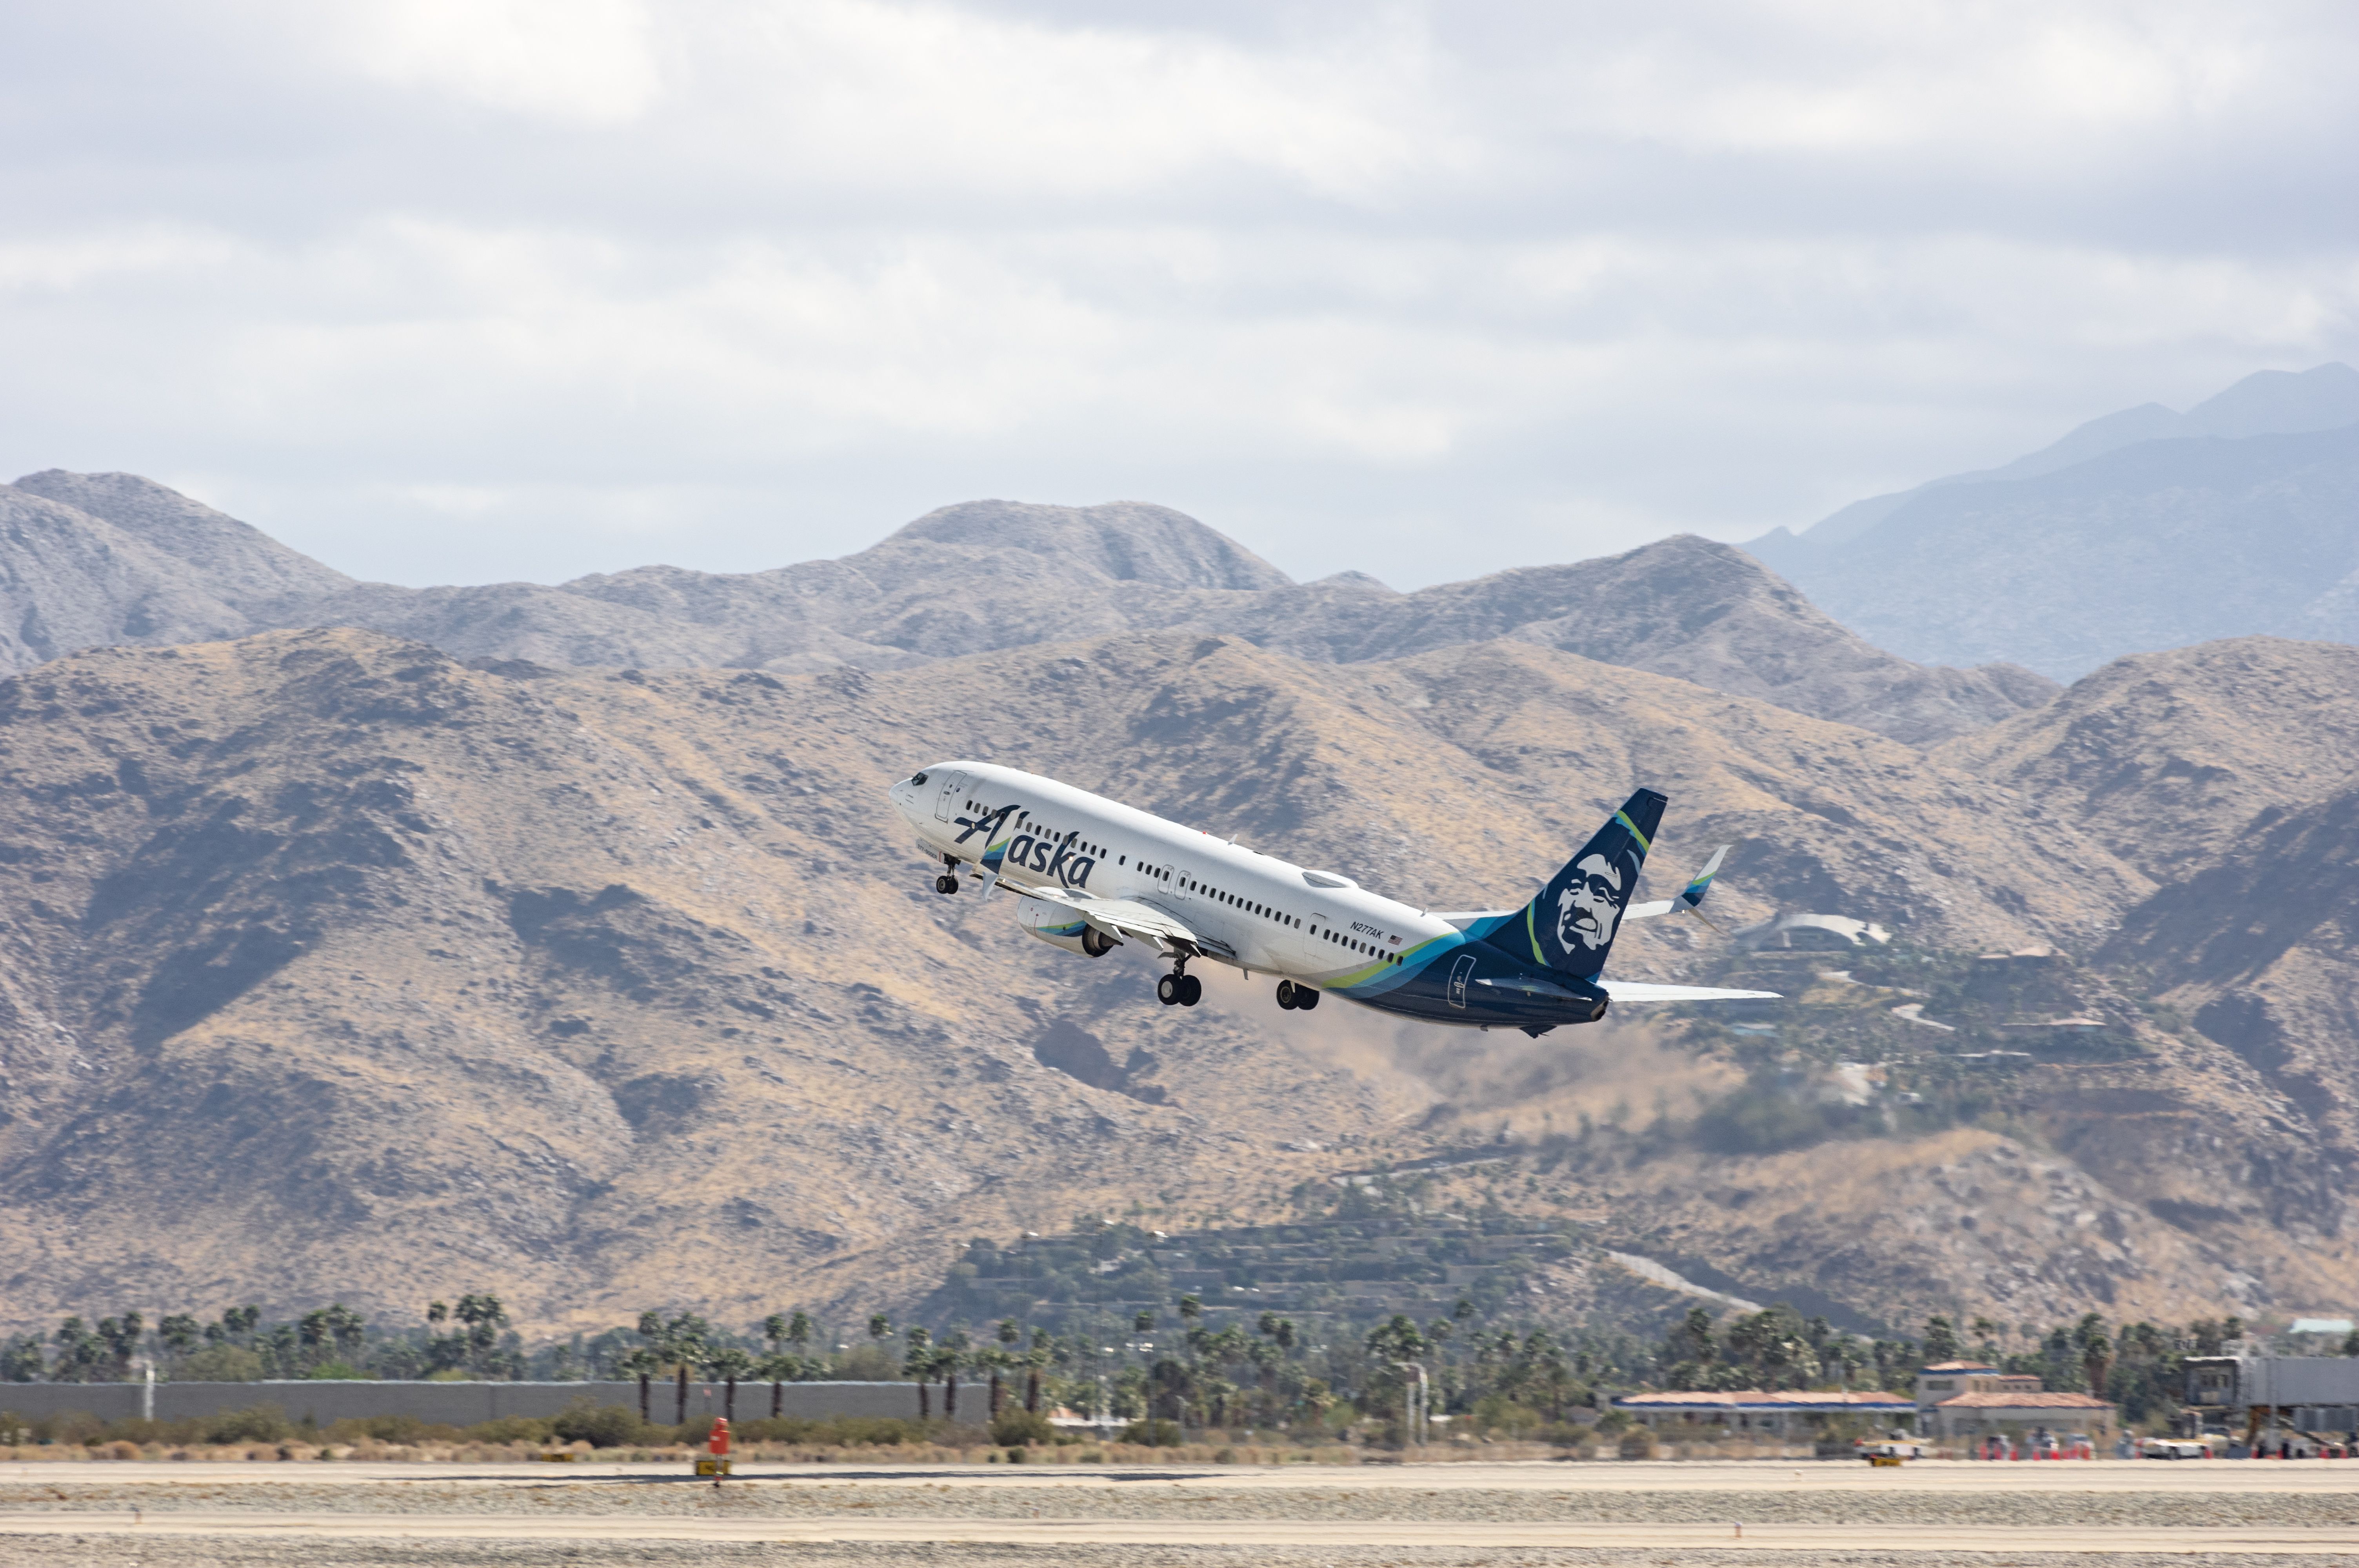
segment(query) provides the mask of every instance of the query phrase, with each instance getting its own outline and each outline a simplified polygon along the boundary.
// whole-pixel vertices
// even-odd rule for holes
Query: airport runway
[[[1167,1486],[1229,1490],[1467,1490],[1627,1492],[1743,1491],[1876,1494],[1895,1491],[2150,1494],[2277,1492],[2359,1496],[2359,1461],[2089,1461],[1997,1464],[1922,1460],[1897,1468],[1875,1468],[1860,1463],[1775,1461],[1435,1463],[1339,1465],[1115,1466],[1037,1465],[892,1465],[889,1461],[873,1465],[745,1463],[734,1481],[779,1481],[837,1486],[898,1484],[949,1489]],[[682,1463],[473,1465],[328,1462],[105,1462],[0,1464],[0,1486],[19,1482],[242,1485],[423,1483],[506,1486],[628,1479],[689,1484]]]
[[[460,1564],[794,1563],[805,1568],[973,1568],[1052,1562],[1063,1568],[1230,1568],[1267,1563],[1340,1568],[1740,1563],[1914,1568],[1950,1563],[2147,1568],[2158,1564],[2359,1562],[2359,1464],[2255,1462],[1921,1463],[1897,1469],[1830,1463],[1576,1464],[1115,1467],[754,1465],[719,1488],[687,1476],[680,1465],[106,1463],[0,1465],[0,1567],[84,1568],[135,1562],[155,1568],[275,1563],[313,1568],[438,1568]]]
[[[1761,1553],[2176,1553],[2327,1556],[2359,1562],[2359,1528],[2246,1527],[2221,1529],[1756,1524],[1473,1523],[1456,1521],[1292,1522],[1280,1520],[937,1519],[828,1517],[799,1519],[666,1519],[640,1516],[371,1515],[235,1512],[0,1513],[0,1534],[154,1539],[174,1537],[360,1540],[647,1541],[753,1542],[989,1544],[1054,1551],[1077,1545],[1192,1547],[1445,1547],[1482,1551],[1558,1548],[1656,1551],[1701,1547]]]

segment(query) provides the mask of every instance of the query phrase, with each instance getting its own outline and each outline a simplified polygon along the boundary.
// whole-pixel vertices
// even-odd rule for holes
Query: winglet
[[[1705,864],[1675,898],[1631,906],[1625,919],[1643,919],[1675,914],[1690,914],[1716,933],[1725,935],[1712,919],[1702,914],[1701,907],[1731,846],[1723,845],[1715,849]]]
[[[1724,844],[1715,849],[1704,866],[1681,892],[1675,903],[1697,918],[1716,934],[1725,935],[1711,918],[1703,914],[1701,906],[1708,893],[1723,859],[1731,846]]]
[[[1731,845],[1722,845],[1714,849],[1704,866],[1681,892],[1678,899],[1690,911],[1696,911],[1703,901]]]

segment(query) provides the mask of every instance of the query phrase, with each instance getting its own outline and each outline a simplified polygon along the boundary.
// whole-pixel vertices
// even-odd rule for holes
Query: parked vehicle
[[[2149,1437],[2141,1442],[2139,1454],[2141,1458],[2165,1460],[2208,1459],[2215,1456],[2212,1444],[2207,1441],[2193,1439],[2168,1437]]]

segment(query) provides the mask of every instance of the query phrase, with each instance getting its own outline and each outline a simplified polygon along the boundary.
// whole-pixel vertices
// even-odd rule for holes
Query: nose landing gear
[[[954,875],[947,873],[936,877],[934,884],[937,892],[945,895],[955,894],[959,890],[959,881]]]
[[[1157,992],[1158,1000],[1165,1005],[1194,1006],[1200,1001],[1202,989],[1201,979],[1186,975],[1182,969],[1176,968],[1158,980]]]

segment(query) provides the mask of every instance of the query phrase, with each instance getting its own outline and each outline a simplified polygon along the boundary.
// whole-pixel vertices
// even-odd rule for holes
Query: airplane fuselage
[[[1046,777],[996,764],[950,761],[893,785],[892,799],[931,856],[974,868],[1014,887],[1135,903],[1166,914],[1202,939],[1193,956],[1277,977],[1389,1011],[1448,1024],[1537,1029],[1593,1020],[1603,1011],[1605,994],[1578,977],[1522,961],[1490,936],[1515,917],[1503,912],[1449,915],[1424,911],[1361,888],[1349,878],[1284,860]]]

